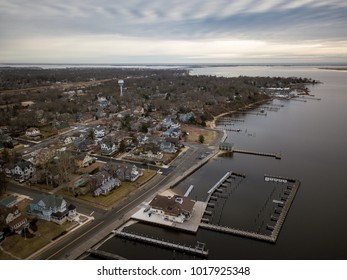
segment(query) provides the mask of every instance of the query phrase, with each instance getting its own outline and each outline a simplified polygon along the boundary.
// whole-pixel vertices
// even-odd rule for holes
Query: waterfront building
[[[192,215],[195,203],[196,202],[188,198],[176,195],[174,196],[165,196],[157,195],[150,203],[150,213],[155,214],[160,216],[164,219],[174,222],[182,223],[190,219]]]

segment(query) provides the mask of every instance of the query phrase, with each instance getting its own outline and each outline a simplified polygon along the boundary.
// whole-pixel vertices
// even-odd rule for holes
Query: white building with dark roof
[[[195,203],[196,202],[186,197],[182,197],[177,195],[173,196],[166,196],[156,195],[149,205],[151,214],[152,213],[160,216],[164,219],[174,222],[182,223],[190,219],[192,215]]]

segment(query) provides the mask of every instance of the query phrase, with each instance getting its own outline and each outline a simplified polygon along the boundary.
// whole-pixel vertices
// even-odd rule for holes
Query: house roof
[[[5,218],[11,213],[15,213],[18,209],[18,207],[16,206],[8,207],[0,205],[0,216],[3,216]]]
[[[26,216],[22,215],[20,215],[20,216],[16,218],[7,224],[11,227],[15,227],[14,226],[19,223],[22,224],[24,220],[25,221],[27,220]]]
[[[41,201],[44,203],[45,207],[45,209],[56,208],[60,207],[63,203],[65,201],[63,197],[61,196],[56,196],[52,194],[49,195],[43,194],[34,199],[33,202],[33,204],[37,204],[41,202]]]
[[[174,216],[178,216],[182,214],[184,213],[182,212],[189,212],[191,213],[195,204],[195,202],[187,198],[176,195],[172,197],[170,196],[165,196],[157,195],[149,204],[152,208],[157,209],[163,210],[166,213]]]
[[[68,207],[68,210],[75,210],[76,208],[76,206],[72,204],[71,203]]]
[[[30,168],[31,165],[32,167],[32,163],[28,161],[22,161],[16,164],[16,166],[18,166],[23,170],[26,168]]]
[[[17,200],[17,198],[15,196],[11,195],[1,200],[0,201],[0,205],[6,206],[7,207],[8,205],[12,205],[11,204],[16,202]]]

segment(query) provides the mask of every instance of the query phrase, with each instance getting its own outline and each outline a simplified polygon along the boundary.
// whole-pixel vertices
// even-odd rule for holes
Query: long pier
[[[244,122],[245,120],[244,119],[240,119],[227,117],[223,117],[219,119],[223,121],[240,122]]]
[[[291,189],[290,193],[286,199],[284,205],[276,223],[273,230],[271,235],[274,239],[276,241],[277,239],[284,222],[290,208],[300,185],[300,181],[289,178],[285,178],[276,176],[272,176],[272,178],[285,179],[290,182],[294,182],[294,184],[292,188]]]
[[[248,154],[261,156],[272,157],[276,158],[277,159],[281,159],[281,154],[277,153],[269,153],[261,152],[251,151],[238,149],[234,149],[231,151],[238,153]]]
[[[264,235],[253,232],[246,231],[232,228],[228,227],[204,223],[200,223],[200,227],[206,229],[224,233],[232,234],[249,238],[256,239],[269,242],[275,243],[277,241],[272,236]]]
[[[145,243],[175,250],[181,251],[187,253],[204,257],[208,257],[208,250],[204,250],[204,248],[194,248],[184,245],[174,243],[166,241],[156,239],[138,235],[124,232],[116,231],[115,230],[115,235],[120,237]]]
[[[93,255],[100,257],[104,259],[111,260],[126,260],[126,259],[118,255],[101,250],[93,249],[88,249],[86,252]]]

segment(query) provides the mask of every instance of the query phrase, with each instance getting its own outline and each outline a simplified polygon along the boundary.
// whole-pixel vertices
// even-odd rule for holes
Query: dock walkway
[[[138,235],[124,232],[116,231],[115,230],[115,235],[120,237],[145,243],[155,245],[162,247],[180,251],[187,253],[204,257],[208,257],[208,250],[204,250],[203,248],[193,248],[189,246],[185,245],[178,244],[166,241],[156,239],[148,237]]]
[[[212,224],[202,223],[201,222],[200,227],[203,228],[219,232],[227,233],[241,236],[251,238],[265,241],[274,243],[276,240],[271,236],[259,234],[258,233],[241,230],[227,227],[223,226],[214,225]]]
[[[248,154],[261,156],[272,157],[276,158],[277,159],[281,159],[281,154],[277,153],[270,153],[260,152],[245,150],[237,149],[233,149],[233,152],[238,153]]]

